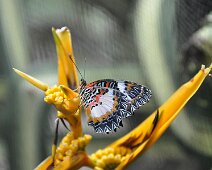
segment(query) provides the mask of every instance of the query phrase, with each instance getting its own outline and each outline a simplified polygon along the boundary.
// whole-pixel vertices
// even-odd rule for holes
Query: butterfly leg
[[[79,87],[78,87],[72,91],[77,92],[79,92],[77,91],[81,88]]]
[[[70,130],[65,123],[63,118],[60,118],[61,121],[65,128],[69,131],[70,131]]]
[[[57,118],[55,121],[56,125],[54,139],[52,147],[52,152],[53,162],[55,159],[56,150],[57,146],[58,138],[58,134],[59,120],[61,119]]]

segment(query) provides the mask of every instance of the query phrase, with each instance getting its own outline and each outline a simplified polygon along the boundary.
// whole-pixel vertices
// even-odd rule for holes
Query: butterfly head
[[[82,89],[85,85],[86,86],[87,83],[86,82],[84,79],[81,79],[81,83],[80,86]]]

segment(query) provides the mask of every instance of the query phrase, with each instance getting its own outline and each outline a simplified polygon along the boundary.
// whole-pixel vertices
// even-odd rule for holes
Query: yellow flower
[[[75,138],[82,136],[82,132],[81,117],[79,108],[80,102],[79,94],[70,88],[79,88],[79,81],[77,77],[77,72],[75,66],[75,61],[71,41],[70,35],[70,31],[65,27],[56,30],[52,27],[52,31],[56,46],[58,58],[58,86],[50,87],[44,83],[16,69],[14,71],[29,82],[38,88],[44,91],[46,96],[44,99],[45,102],[52,104],[57,108],[58,112],[58,117],[61,118],[66,119],[69,123],[72,130]]]
[[[122,161],[126,160],[127,157],[132,153],[132,149],[125,147],[108,147],[102,150],[101,149],[99,150],[95,153],[90,156],[91,161],[92,161],[95,166],[94,168],[97,169],[101,169],[108,170],[115,169]]]
[[[92,137],[89,135],[83,135],[81,121],[79,106],[80,106],[79,89],[79,82],[77,76],[76,66],[71,43],[70,33],[68,29],[65,27],[61,29],[52,29],[53,34],[56,45],[58,57],[58,73],[59,85],[51,88],[47,85],[24,73],[16,69],[14,69],[18,74],[32,84],[45,92],[45,102],[52,104],[58,109],[58,117],[65,119],[69,122],[72,131],[64,137],[57,149],[53,148],[53,156],[50,156],[39,165],[36,169],[39,170],[45,170],[52,167],[52,168],[57,170],[72,169],[78,169],[83,166],[88,166],[96,170],[110,170],[114,169],[119,170],[123,169],[136,158],[153,145],[170,125],[172,121],[176,118],[180,111],[195,93],[211,70],[212,68],[212,63],[209,68],[202,67],[198,73],[189,81],[183,85],[161,106],[154,112],[143,122],[133,130],[107,147],[99,150],[89,156],[88,155],[85,149]]]
[[[92,137],[89,135],[85,135],[76,139],[75,140],[72,133],[68,133],[63,139],[60,144],[57,148],[55,157],[55,161],[54,165],[57,167],[60,163],[61,162],[67,158],[69,159],[71,156],[71,158],[77,154],[79,152],[84,152],[85,150],[85,148],[90,141]]]

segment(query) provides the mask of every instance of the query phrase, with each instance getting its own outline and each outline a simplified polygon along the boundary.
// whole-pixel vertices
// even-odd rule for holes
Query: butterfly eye
[[[83,79],[81,79],[81,85],[85,86],[86,85],[86,81]]]

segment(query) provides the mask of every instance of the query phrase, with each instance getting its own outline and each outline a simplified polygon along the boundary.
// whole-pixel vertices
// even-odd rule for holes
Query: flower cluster
[[[70,132],[63,138],[60,144],[57,148],[55,156],[54,165],[56,166],[61,162],[68,157],[72,157],[74,155],[78,153],[76,152],[84,151],[86,147],[92,138],[90,135],[85,135],[76,139],[74,139],[73,133]]]
[[[45,96],[44,101],[49,104],[53,104],[57,109],[59,111],[67,115],[68,115],[71,113],[77,113],[77,112],[79,108],[80,103],[79,94],[72,91],[71,90],[71,94],[69,89],[63,86],[55,86],[45,91]]]
[[[97,151],[89,157],[95,166],[94,169],[97,170],[110,170],[114,169],[123,161],[129,156],[132,151],[131,149],[124,147],[119,147],[111,148],[113,147],[109,147],[102,150],[103,149],[101,149]]]

